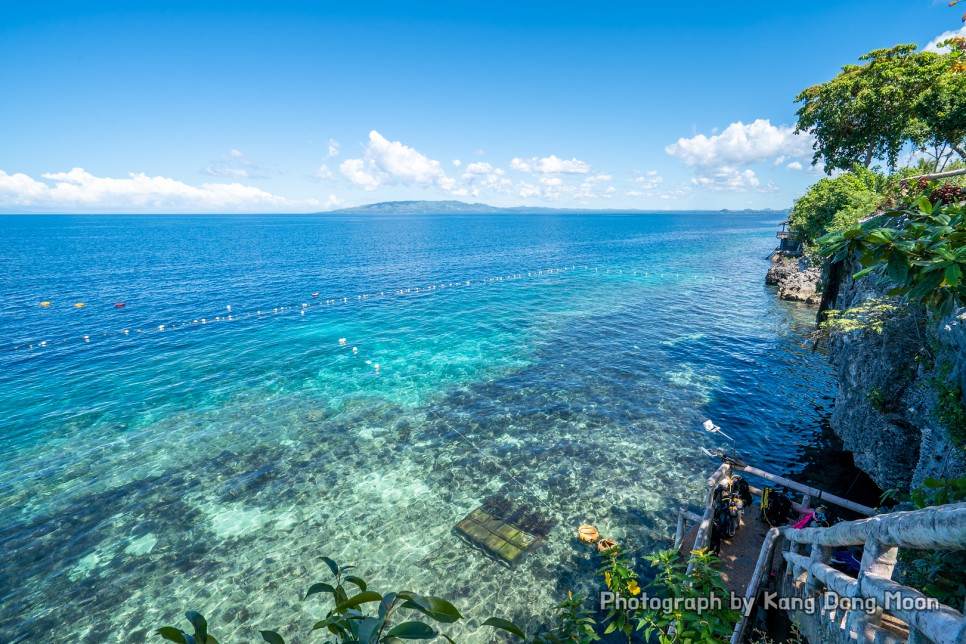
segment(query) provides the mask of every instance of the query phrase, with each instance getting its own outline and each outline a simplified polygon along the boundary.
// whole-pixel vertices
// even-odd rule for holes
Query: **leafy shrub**
[[[856,257],[864,268],[852,277],[857,278],[882,268],[882,282],[892,284],[888,296],[900,296],[902,302],[922,305],[933,315],[941,318],[950,314],[954,307],[966,304],[966,282],[962,279],[966,265],[966,220],[963,205],[934,204],[923,198],[918,201],[917,207],[893,212],[864,222],[846,230],[829,233],[818,240],[822,254],[836,264]]]
[[[324,582],[312,584],[304,599],[319,595],[331,595],[333,606],[324,619],[317,622],[312,630],[325,630],[342,642],[360,644],[388,644],[417,639],[432,639],[439,635],[451,641],[425,621],[408,620],[392,624],[401,611],[414,611],[435,622],[446,624],[459,621],[463,617],[451,603],[441,598],[421,595],[409,591],[391,592],[382,594],[368,589],[367,583],[359,577],[349,574],[354,566],[340,565],[328,557],[321,557],[334,576],[334,584]],[[191,634],[170,626],[163,627],[156,632],[166,640],[180,644],[218,644],[217,640],[209,634],[206,619],[197,612],[189,612],[185,615],[195,628]],[[261,630],[262,639],[270,644],[284,644],[284,639],[275,631]],[[363,608],[368,605],[376,605],[372,615]]]
[[[638,628],[644,628],[645,641],[655,634],[661,644],[671,644],[677,642],[717,642],[729,640],[736,623],[741,617],[741,613],[730,608],[726,599],[728,592],[716,567],[718,558],[706,549],[692,552],[694,565],[691,575],[686,572],[689,562],[680,558],[676,550],[667,549],[646,557],[649,563],[657,569],[657,575],[652,583],[648,585],[664,597],[680,601],[680,608],[670,612],[654,610],[647,610],[642,613]],[[704,610],[700,612],[684,608],[689,600],[707,599],[713,595],[723,600],[721,609]]]
[[[789,220],[791,228],[799,233],[807,247],[813,247],[817,239],[830,232],[850,228],[858,223],[860,219],[875,211],[881,200],[887,182],[883,175],[856,165],[852,170],[833,178],[824,178],[809,188],[805,195],[796,200],[791,211]]]

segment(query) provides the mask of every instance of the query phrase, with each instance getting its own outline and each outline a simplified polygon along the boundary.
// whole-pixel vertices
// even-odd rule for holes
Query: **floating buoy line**
[[[657,279],[681,279],[710,282],[732,282],[732,278],[708,275],[648,271],[636,269],[590,267],[586,265],[569,265],[571,266],[528,271],[495,277],[455,281],[412,287],[387,289],[376,292],[321,299],[319,292],[312,292],[310,297],[315,302],[306,302],[296,305],[279,306],[268,309],[234,313],[231,305],[226,305],[224,313],[184,321],[141,328],[127,328],[111,332],[91,333],[77,337],[22,343],[11,348],[15,351],[54,347],[73,342],[90,343],[94,340],[153,334],[240,320],[298,313],[301,317],[314,310],[403,296],[423,295],[456,288],[463,289],[471,287],[536,278],[580,271],[596,275],[615,274]],[[51,301],[38,302],[39,307],[45,309],[55,308]],[[71,304],[74,309],[82,309],[88,305],[84,301]],[[126,309],[125,302],[115,302],[111,306],[116,309]],[[346,347],[346,338],[340,338],[339,344]],[[375,364],[375,371],[379,373],[379,365]],[[353,346],[353,354],[357,352]]]

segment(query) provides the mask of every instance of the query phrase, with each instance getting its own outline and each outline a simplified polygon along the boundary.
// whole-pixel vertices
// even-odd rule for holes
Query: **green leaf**
[[[385,624],[384,620],[373,617],[367,617],[359,623],[358,630],[358,640],[363,644],[368,644],[375,641],[374,638]]]
[[[346,582],[352,583],[358,587],[362,591],[367,590],[367,586],[366,582],[362,579],[356,576],[346,576],[345,579]]]
[[[962,270],[958,264],[952,264],[945,269],[945,280],[948,285],[955,288],[959,285],[962,279]]]
[[[195,630],[194,637],[203,644],[206,644],[208,640],[208,626],[206,620],[203,615],[195,611],[188,611],[185,615],[188,620],[193,626]]]
[[[435,620],[444,623],[452,623],[457,621],[462,618],[461,613],[449,602],[441,598],[430,596],[423,596],[405,592],[398,595],[407,601],[403,604],[403,607],[417,610],[425,614]]]
[[[284,638],[277,633],[273,631],[267,630],[261,630],[259,632],[264,641],[270,644],[285,644]]]
[[[921,211],[927,215],[932,214],[933,210],[933,206],[929,199],[925,197],[921,197],[917,203]]]
[[[170,626],[168,627],[163,627],[156,630],[156,634],[160,636],[164,639],[179,644],[185,644],[184,633],[179,629]]]
[[[335,593],[335,589],[332,585],[325,583],[322,582],[311,585],[303,599],[308,599],[312,595],[322,592]]]
[[[489,626],[503,630],[523,639],[526,640],[526,636],[525,632],[512,622],[501,618],[491,617],[481,624],[484,626]]]
[[[339,568],[337,564],[331,558],[324,556],[320,557],[324,563],[328,566],[334,576],[339,576]]]
[[[339,604],[333,611],[337,613],[342,613],[349,609],[363,604],[382,600],[382,596],[378,593],[373,591],[364,591],[354,596]]]
[[[876,267],[876,265],[866,267],[853,275],[853,279],[857,280],[872,272]]]
[[[904,285],[908,277],[909,269],[908,261],[905,256],[900,253],[892,252],[888,258],[887,269],[888,275],[897,285]]]
[[[423,622],[415,621],[409,621],[398,624],[387,633],[387,637],[397,637],[403,639],[431,639],[436,636],[437,632],[431,627]]]

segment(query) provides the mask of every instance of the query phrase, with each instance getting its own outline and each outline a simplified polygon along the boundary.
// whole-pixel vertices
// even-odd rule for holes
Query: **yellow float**
[[[586,543],[592,543],[597,542],[600,537],[599,531],[593,526],[588,524],[584,524],[579,527],[578,532],[578,536],[580,540]]]

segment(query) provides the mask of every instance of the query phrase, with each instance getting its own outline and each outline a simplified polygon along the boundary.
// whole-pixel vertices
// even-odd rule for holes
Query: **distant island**
[[[368,215],[387,214],[409,214],[413,215],[428,214],[451,214],[455,215],[474,214],[638,214],[664,212],[683,212],[712,214],[716,213],[743,212],[758,212],[767,214],[784,213],[788,211],[768,209],[755,210],[751,209],[741,210],[709,210],[705,211],[691,210],[685,211],[663,210],[588,209],[552,208],[531,206],[497,207],[479,203],[469,203],[452,200],[440,201],[400,201],[382,202],[348,208],[337,209],[317,214],[364,214]]]

